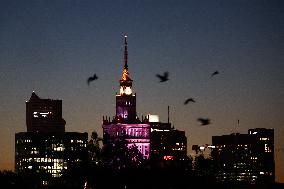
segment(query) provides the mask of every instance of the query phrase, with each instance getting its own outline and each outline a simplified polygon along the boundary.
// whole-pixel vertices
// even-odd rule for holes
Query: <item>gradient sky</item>
[[[194,1],[188,0],[181,1],[157,0],[118,0],[112,1],[78,0],[0,0],[0,122],[1,126],[0,139],[0,169],[14,169],[14,133],[26,131],[25,118],[25,101],[29,99],[33,89],[39,97],[63,100],[63,117],[67,122],[65,131],[90,132],[95,130],[102,136],[102,116],[107,115],[112,117],[115,113],[115,94],[118,90],[123,67],[123,36],[128,34],[129,66],[130,77],[134,80],[133,87],[137,95],[137,112],[139,117],[150,113],[159,115],[162,122],[167,122],[167,106],[170,105],[170,121],[176,129],[185,130],[188,141],[188,153],[192,155],[191,146],[195,144],[202,145],[211,143],[211,136],[232,134],[233,132],[246,133],[249,128],[275,128],[275,137],[276,181],[284,182],[284,154],[283,150],[284,120],[284,1],[278,0],[198,0]],[[164,83],[159,83],[155,75],[169,70],[170,80]],[[208,126],[200,126],[196,119],[200,117],[209,117],[213,123]],[[99,79],[87,86],[86,79],[96,73]],[[183,101],[192,96],[197,102],[184,106]],[[217,70],[221,73],[211,78],[210,74]],[[236,124],[239,118],[240,124]]]

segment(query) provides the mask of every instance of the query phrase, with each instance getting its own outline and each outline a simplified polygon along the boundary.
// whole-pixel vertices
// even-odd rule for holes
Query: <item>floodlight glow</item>
[[[149,122],[159,122],[159,116],[157,115],[153,115],[149,114],[147,115],[149,118]]]

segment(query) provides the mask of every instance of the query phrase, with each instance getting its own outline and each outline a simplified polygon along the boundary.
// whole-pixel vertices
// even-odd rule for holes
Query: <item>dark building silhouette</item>
[[[261,183],[273,183],[275,179],[274,146],[274,129],[255,128],[257,129],[250,129],[248,134],[233,133],[229,135],[217,136],[212,136],[212,145],[216,147],[213,148],[211,153],[212,157],[216,162],[218,164],[218,168],[216,174],[217,180],[221,182],[246,183],[252,184]]]
[[[254,138],[254,145],[252,151],[255,157],[255,159],[257,163],[258,164],[256,168],[257,168],[258,178],[259,181],[268,182],[272,183],[275,182],[275,170],[274,149],[274,129],[258,128],[254,128],[256,129],[249,129],[248,132],[249,135]]]
[[[41,99],[33,92],[30,99],[26,104],[26,116],[27,132],[20,132],[15,134],[15,168],[16,172],[23,173],[31,172],[41,175],[41,184],[46,185],[50,183],[53,179],[61,177],[65,172],[83,162],[87,157],[87,152],[86,148],[88,140],[88,133],[70,132],[65,132],[65,121],[62,117],[62,100]]]
[[[30,101],[26,101],[26,120],[27,132],[64,132],[65,130],[65,126],[66,122],[65,121],[62,117],[62,100],[44,99],[39,98],[35,93],[36,92],[33,92],[29,100]]]
[[[163,160],[185,160],[187,156],[187,138],[185,135],[185,131],[181,131],[173,128],[169,122],[165,123],[160,122],[157,115],[148,115],[149,119],[149,123],[151,127],[150,139],[151,141],[151,159],[158,160],[158,161]]]
[[[120,90],[118,94],[116,94],[116,114],[111,121],[109,117],[103,117],[103,126],[102,124],[103,132],[103,141],[104,145],[114,146],[117,141],[122,141],[129,148],[134,145],[135,145],[142,154],[145,159],[148,159],[150,154],[150,126],[147,121],[140,121],[137,116],[136,109],[136,94],[133,93],[132,84],[133,80],[130,78],[128,70],[128,59],[127,40],[127,36],[125,36],[124,41],[125,48],[124,53],[124,66],[122,76],[120,80]]]

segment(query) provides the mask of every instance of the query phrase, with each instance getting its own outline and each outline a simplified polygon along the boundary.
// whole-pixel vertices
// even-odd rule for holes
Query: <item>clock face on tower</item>
[[[126,87],[125,92],[126,95],[131,95],[132,93],[132,91],[130,87]]]
[[[127,87],[124,86],[120,87],[120,95],[126,94],[127,95],[131,95],[132,94],[132,90],[131,87]]]

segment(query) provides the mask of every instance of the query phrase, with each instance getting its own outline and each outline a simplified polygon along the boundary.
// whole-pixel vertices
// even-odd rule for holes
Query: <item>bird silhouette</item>
[[[212,77],[215,75],[219,74],[219,71],[216,71],[212,73],[211,76]]]
[[[184,101],[184,105],[188,104],[190,102],[196,102],[193,98],[189,98]]]
[[[160,80],[160,82],[165,82],[169,80],[168,76],[169,78],[169,73],[168,72],[164,72],[164,74],[163,75],[157,74],[156,75]]]
[[[200,118],[196,119],[201,123],[201,125],[205,126],[203,125],[209,125],[210,123],[210,119],[208,118]]]
[[[87,80],[87,83],[89,86],[90,82],[91,82],[99,78],[97,76],[95,73],[92,77],[91,75]]]

